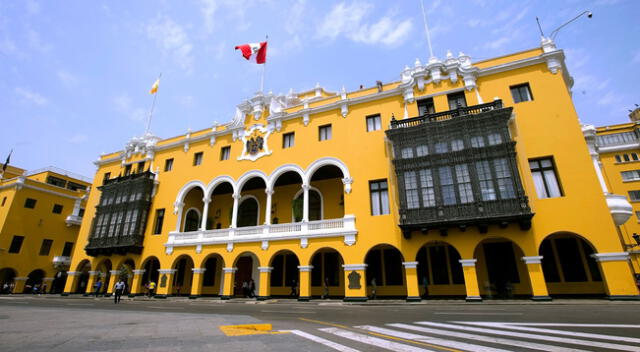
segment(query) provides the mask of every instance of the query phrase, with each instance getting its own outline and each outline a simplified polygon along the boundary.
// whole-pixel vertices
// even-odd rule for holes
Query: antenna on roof
[[[540,24],[539,18],[537,17],[536,16],[536,20],[541,36],[544,37],[544,34]]]
[[[423,2],[423,0],[420,0],[421,7],[422,11],[423,19],[427,41],[430,53],[430,58],[434,57],[431,41],[430,33],[429,29],[425,10]]]

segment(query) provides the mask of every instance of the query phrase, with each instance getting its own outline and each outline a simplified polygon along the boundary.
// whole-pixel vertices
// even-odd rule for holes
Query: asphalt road
[[[260,302],[239,300],[225,301],[204,299],[132,300],[126,298],[118,305],[107,299],[44,296],[0,296],[0,351],[105,351],[116,350],[139,351],[415,351],[640,351],[640,304],[635,302],[581,301],[555,301],[549,304],[524,301],[500,301],[475,304],[445,301],[430,301],[423,304],[410,304],[392,301],[381,304],[345,304],[340,301],[315,301],[303,303],[292,300],[279,300]]]

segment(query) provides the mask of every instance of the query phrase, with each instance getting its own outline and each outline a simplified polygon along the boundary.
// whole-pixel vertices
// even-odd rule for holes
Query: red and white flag
[[[243,57],[248,60],[254,62],[258,64],[264,64],[266,61],[267,46],[267,42],[262,42],[260,43],[251,43],[247,44],[239,45],[234,48],[237,50],[241,50]]]

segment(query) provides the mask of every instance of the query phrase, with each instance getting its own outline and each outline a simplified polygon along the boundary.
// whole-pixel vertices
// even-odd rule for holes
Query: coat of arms
[[[241,138],[244,145],[243,150],[238,160],[249,160],[254,161],[263,156],[269,155],[272,153],[269,149],[268,144],[268,138],[271,134],[272,130],[260,124],[254,124],[242,133]]]
[[[256,137],[252,137],[246,141],[246,148],[247,152],[251,155],[255,155],[262,150],[264,145],[264,141],[263,137],[259,136],[254,136]]]

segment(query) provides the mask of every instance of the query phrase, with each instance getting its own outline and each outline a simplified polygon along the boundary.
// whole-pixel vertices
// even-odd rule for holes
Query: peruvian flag
[[[237,50],[241,50],[243,57],[248,60],[254,62],[258,64],[264,64],[266,61],[267,46],[267,42],[262,42],[260,43],[251,43],[247,44],[239,45],[234,48]]]

